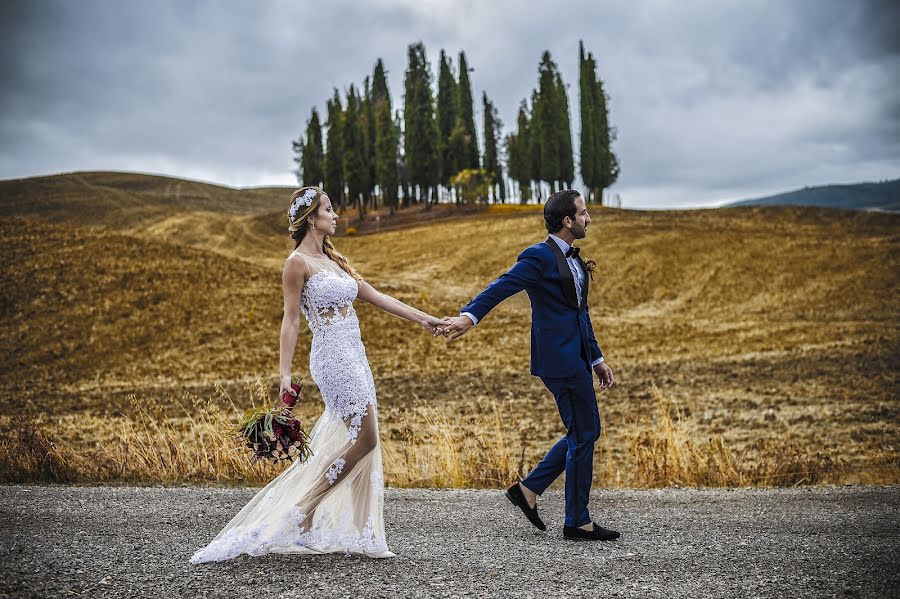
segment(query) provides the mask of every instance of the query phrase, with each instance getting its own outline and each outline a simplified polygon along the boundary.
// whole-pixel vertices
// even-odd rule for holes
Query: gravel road
[[[257,489],[125,487],[0,486],[0,596],[205,597],[557,597],[898,597],[900,578],[900,487],[825,487],[769,490],[739,489],[594,490],[591,501],[593,519],[624,534],[613,543],[572,542],[561,539],[563,493],[547,492],[538,504],[549,529],[544,534],[532,528],[499,491],[386,489],[385,515],[389,546],[399,557],[380,561],[347,555],[242,557],[226,562],[192,566],[188,561],[194,550],[208,542]]]

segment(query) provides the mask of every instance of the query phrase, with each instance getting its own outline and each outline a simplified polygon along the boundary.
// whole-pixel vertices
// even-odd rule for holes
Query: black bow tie
[[[565,252],[565,256],[566,258],[570,257],[574,257],[577,258],[581,249],[578,247],[571,247]]]

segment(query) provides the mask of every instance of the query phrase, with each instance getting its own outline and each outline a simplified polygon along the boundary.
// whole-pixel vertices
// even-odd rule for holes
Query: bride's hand
[[[281,401],[286,391],[292,395],[296,397],[297,393],[292,389],[291,384],[291,375],[281,376],[280,382],[280,386],[278,396],[278,400]]]
[[[444,327],[449,323],[446,317],[440,319],[432,316],[427,316],[425,320],[420,324],[435,337],[444,334]]]

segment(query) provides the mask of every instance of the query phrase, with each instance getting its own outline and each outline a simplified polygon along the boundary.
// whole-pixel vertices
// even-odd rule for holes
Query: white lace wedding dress
[[[295,462],[255,495],[209,544],[195,553],[191,563],[225,560],[242,554],[289,553],[312,554],[337,552],[358,553],[377,558],[394,557],[387,546],[383,521],[383,469],[378,429],[375,387],[360,334],[359,322],[353,304],[358,292],[357,281],[330,260],[304,256],[311,273],[301,294],[300,306],[312,332],[310,372],[324,399],[325,410],[310,431],[310,445],[313,455],[305,463]]]

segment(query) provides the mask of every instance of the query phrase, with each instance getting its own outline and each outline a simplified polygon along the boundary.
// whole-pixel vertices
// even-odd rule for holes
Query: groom
[[[613,372],[606,363],[595,338],[588,310],[589,273],[577,247],[572,247],[575,240],[584,238],[590,219],[584,200],[576,190],[563,190],[549,196],[544,208],[544,218],[549,237],[543,242],[526,248],[519,256],[515,265],[493,282],[461,310],[460,316],[448,319],[449,323],[444,330],[451,340],[460,337],[485,317],[491,309],[510,296],[522,290],[528,294],[532,308],[531,349],[531,374],[538,376],[554,396],[567,434],[551,448],[543,459],[527,477],[509,488],[505,494],[539,530],[547,529],[537,512],[536,499],[565,470],[565,511],[564,538],[576,540],[612,540],[621,536],[618,532],[601,527],[592,521],[587,507],[591,485],[594,444],[599,437],[601,428],[591,369],[597,374],[602,389],[615,385]]]

